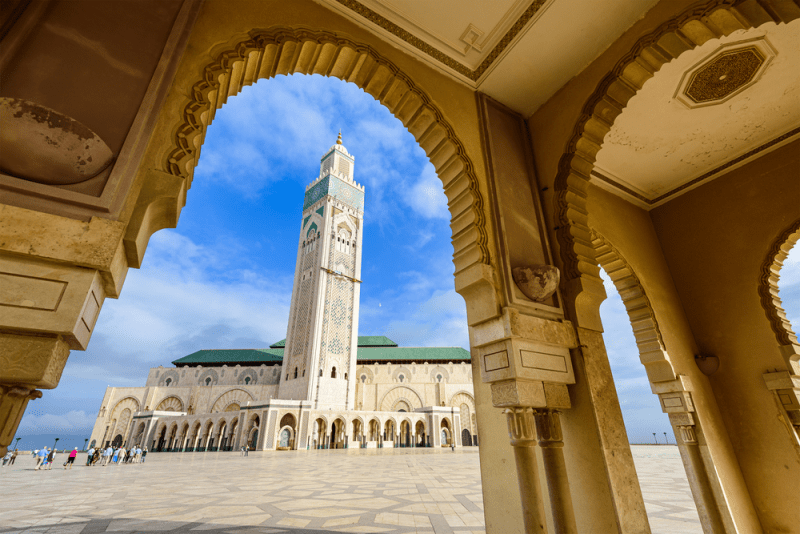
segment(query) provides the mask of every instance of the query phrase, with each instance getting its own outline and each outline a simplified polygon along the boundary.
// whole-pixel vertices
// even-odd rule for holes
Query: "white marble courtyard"
[[[150,453],[145,464],[84,468],[85,455],[80,455],[73,470],[33,471],[35,461],[29,456],[20,456],[14,466],[0,469],[0,533],[20,532],[33,533],[165,532],[246,533],[360,532],[371,533],[484,534],[483,509],[477,448],[458,450],[408,449],[260,452],[243,457],[236,453]],[[677,449],[673,446],[633,446],[633,451],[653,532],[661,534],[702,533]],[[59,455],[55,464],[60,466],[67,456]]]

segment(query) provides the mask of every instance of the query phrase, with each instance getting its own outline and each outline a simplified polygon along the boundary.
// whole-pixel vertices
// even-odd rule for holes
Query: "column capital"
[[[508,428],[511,445],[514,447],[536,447],[536,432],[533,408],[516,406],[504,409],[503,412],[507,417]]]

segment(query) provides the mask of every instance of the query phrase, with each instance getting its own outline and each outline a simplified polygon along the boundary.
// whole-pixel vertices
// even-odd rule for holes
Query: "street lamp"
[[[86,447],[88,442],[88,438],[85,438],[85,440],[84,449],[82,450],[86,451],[87,449]]]
[[[656,433],[654,432],[653,434],[655,442],[655,444],[658,444],[657,441]]]
[[[665,437],[665,443],[669,444],[668,440],[668,437],[666,432],[663,432]]]
[[[18,449],[18,442],[19,442],[21,438],[19,437],[16,438],[15,449]]]
[[[57,442],[58,442],[60,438],[55,438],[54,446],[53,448],[54,452],[56,450]]]

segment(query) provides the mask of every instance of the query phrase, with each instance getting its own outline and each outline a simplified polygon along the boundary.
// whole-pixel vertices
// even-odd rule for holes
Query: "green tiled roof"
[[[390,362],[457,361],[470,361],[470,352],[460,347],[398,347],[394,345],[358,347],[357,351],[357,362],[362,363],[381,362],[386,363]],[[172,362],[175,366],[198,365],[274,364],[282,362],[284,352],[282,348],[266,349],[201,350]],[[367,336],[358,339],[373,339],[391,341],[383,336]]]
[[[385,336],[358,336],[358,347],[397,347],[396,343]],[[286,340],[283,339],[269,346],[273,349],[284,348]]]
[[[380,362],[415,361],[470,361],[470,352],[460,347],[359,347],[357,351],[357,359],[358,363]]]
[[[268,363],[281,362],[283,359],[283,350],[267,349],[216,349],[212,350],[201,350],[171,362],[177,366],[211,364],[223,364]]]

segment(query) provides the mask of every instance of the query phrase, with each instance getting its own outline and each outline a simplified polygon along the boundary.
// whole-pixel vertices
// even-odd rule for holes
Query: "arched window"
[[[324,376],[323,375],[323,369],[320,369],[319,374],[320,377]]]
[[[441,382],[443,377],[441,376],[443,375],[439,374],[436,377],[438,382]]]
[[[294,372],[294,378],[297,379],[298,375],[298,369],[299,368],[295,367]]]
[[[366,382],[367,376],[363,374],[362,374],[360,378],[361,378],[361,382],[364,383]]]
[[[249,376],[245,378],[244,382],[246,385],[250,385],[249,384],[251,380],[251,376],[250,378]]]
[[[333,367],[331,373],[331,378],[336,378],[336,367]]]
[[[167,378],[165,382],[165,384],[168,388],[172,382],[172,380],[171,378]]]
[[[344,379],[347,380],[348,378],[348,373],[345,373],[344,375]]]
[[[206,387],[210,385],[212,381],[211,377],[207,377],[205,380]]]
[[[405,376],[401,374],[398,376],[399,382],[403,382],[405,377],[403,377]]]

